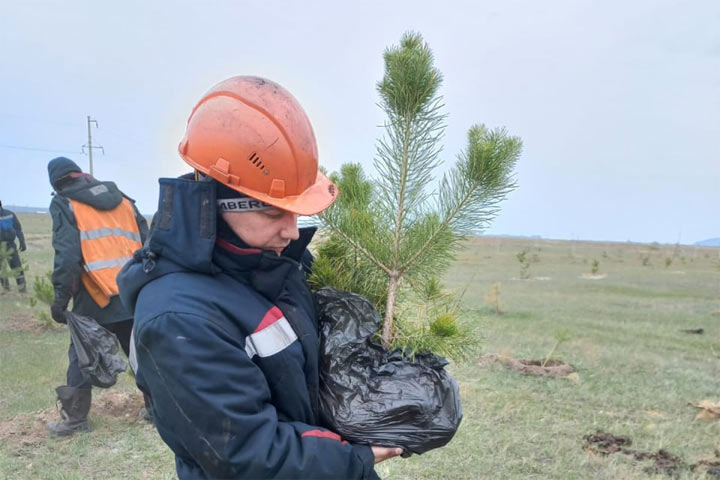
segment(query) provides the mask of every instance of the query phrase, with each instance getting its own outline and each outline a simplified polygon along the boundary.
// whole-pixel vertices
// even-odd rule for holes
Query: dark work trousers
[[[71,387],[80,388],[91,388],[91,383],[85,379],[82,372],[79,367],[77,354],[74,346],[71,340],[68,354],[69,360],[69,364],[67,372],[67,385]],[[133,322],[132,320],[128,320],[102,325],[103,327],[117,336],[121,347],[127,356],[129,356],[129,345]]]
[[[21,267],[21,262],[15,242],[2,242],[7,250],[9,255],[7,259],[10,269],[12,269],[11,275],[14,275],[19,289],[23,290],[25,286],[25,278],[24,273]],[[10,290],[10,285],[9,278],[3,276],[0,281],[6,290]],[[4,261],[6,259],[0,258],[0,262]],[[0,263],[0,270],[3,267]]]

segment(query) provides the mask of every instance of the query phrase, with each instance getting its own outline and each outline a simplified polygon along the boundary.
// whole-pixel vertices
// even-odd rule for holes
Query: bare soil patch
[[[511,277],[511,280],[514,281],[535,282],[533,281],[551,281],[553,277],[543,276],[539,276],[537,277],[531,277],[525,278]]]
[[[689,334],[695,334],[700,335],[704,334],[704,329],[702,328],[698,328],[694,329],[684,329],[680,330],[681,332]]]
[[[647,473],[653,475],[662,474],[677,478],[682,471],[703,471],[710,476],[720,478],[720,453],[716,450],[714,459],[699,461],[693,464],[688,464],[680,457],[672,454],[665,449],[661,449],[654,453],[631,449],[632,441],[628,436],[614,435],[606,432],[598,431],[594,434],[590,434],[583,437],[585,441],[583,447],[586,451],[604,456],[616,453],[620,453],[631,456],[638,461],[652,461],[652,464],[642,469]]]
[[[48,437],[48,433],[45,425],[47,422],[59,420],[59,415],[57,411],[53,406],[42,411],[33,414],[23,415],[19,415],[8,420],[0,422],[0,443],[7,444],[13,444],[19,446],[29,446],[36,445],[45,441]]]
[[[708,400],[704,400],[696,403],[691,402],[687,405],[697,408],[699,411],[696,417],[697,420],[717,420],[720,416],[720,403],[715,402]]]
[[[579,278],[586,280],[599,280],[603,279],[607,277],[607,274],[593,274],[583,273]]]
[[[46,428],[46,423],[60,420],[60,415],[55,407],[51,407],[35,413],[19,415],[0,423],[0,443],[5,444],[25,447],[40,444],[49,439],[49,434]],[[126,421],[139,423],[143,421],[139,416],[139,411],[144,405],[143,396],[138,392],[129,393],[123,392],[105,392],[97,394],[98,390],[95,390],[89,417],[92,426],[93,418],[104,417],[120,418]]]
[[[11,315],[3,321],[0,328],[6,331],[34,331],[36,332],[44,327],[38,319],[31,315],[21,313],[17,313]]]
[[[499,363],[512,370],[525,375],[538,376],[566,377],[576,371],[571,365],[559,360],[550,359],[543,367],[543,360],[523,359],[516,359],[511,357],[492,354],[482,356],[478,363],[482,366],[494,363]]]
[[[116,392],[108,391],[94,398],[92,404],[91,414],[119,418],[128,418],[134,421],[141,421],[138,415],[140,410],[144,405],[143,396],[138,392],[129,393],[123,392]]]
[[[706,460],[701,460],[697,462],[691,467],[693,471],[700,469],[700,470],[705,469],[705,473],[709,476],[715,478],[720,478],[720,450],[715,450],[714,454],[714,458]]]

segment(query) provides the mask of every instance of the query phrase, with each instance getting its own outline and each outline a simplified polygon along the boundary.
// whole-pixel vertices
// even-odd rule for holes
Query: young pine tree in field
[[[34,308],[39,305],[38,317],[41,321],[43,327],[48,328],[54,328],[58,326],[47,313],[49,306],[51,306],[55,298],[54,290],[52,282],[52,271],[47,271],[45,276],[36,276],[33,281],[33,293],[28,299],[31,307]]]
[[[507,135],[505,129],[489,129],[481,124],[473,125],[467,133],[467,146],[441,180],[436,191],[430,191],[434,171],[442,162],[440,141],[446,125],[439,90],[443,76],[434,65],[432,52],[419,34],[409,32],[403,36],[399,45],[387,49],[384,55],[385,71],[383,79],[377,84],[381,107],[387,116],[384,126],[384,135],[378,142],[374,166],[378,176],[372,180],[366,179],[359,165],[344,165],[339,175],[332,176],[338,183],[340,195],[336,204],[321,215],[322,222],[330,228],[330,238],[319,252],[314,285],[329,284],[365,295],[378,306],[383,316],[382,341],[387,346],[391,345],[396,335],[395,321],[399,313],[413,310],[397,308],[404,292],[409,291],[418,297],[449,265],[464,238],[482,230],[498,211],[499,202],[514,188],[513,169],[521,151],[521,139]],[[452,331],[449,327],[442,332],[449,335]]]
[[[10,282],[20,273],[24,270],[27,270],[27,265],[25,264],[19,267],[13,268],[10,267],[10,263],[12,258],[12,250],[8,247],[6,242],[0,242],[0,279],[4,282]]]

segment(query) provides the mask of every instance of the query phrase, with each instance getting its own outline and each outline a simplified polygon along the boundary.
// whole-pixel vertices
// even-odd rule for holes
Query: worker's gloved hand
[[[25,243],[21,243],[19,248],[20,252],[23,252],[27,250],[26,244]]]
[[[63,324],[66,324],[66,315],[65,317],[66,310],[66,306],[59,305],[57,302],[52,304],[50,308],[52,319],[56,322]]]

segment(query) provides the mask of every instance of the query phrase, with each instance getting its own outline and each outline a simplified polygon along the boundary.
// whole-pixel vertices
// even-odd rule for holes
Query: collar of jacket
[[[224,220],[221,215],[217,215],[216,244],[213,254],[213,262],[225,273],[240,281],[250,284],[267,298],[273,301],[278,297],[286,279],[294,270],[302,270],[303,255],[316,230],[315,228],[305,228],[299,229],[299,238],[288,245],[280,256],[273,252],[250,247],[240,238],[236,234]]]
[[[100,181],[89,175],[85,174],[81,174],[71,182],[57,191],[57,195],[89,205],[99,210],[112,210],[120,204],[123,198],[123,195],[114,182],[109,182]]]
[[[299,238],[291,242],[281,255],[277,255],[275,252],[252,248],[221,238],[216,238],[216,247],[213,254],[213,260],[222,270],[245,271],[261,269],[271,269],[275,266],[290,261],[293,266],[300,267],[305,250],[316,232],[316,227],[299,228]]]

